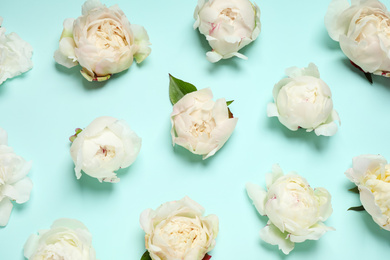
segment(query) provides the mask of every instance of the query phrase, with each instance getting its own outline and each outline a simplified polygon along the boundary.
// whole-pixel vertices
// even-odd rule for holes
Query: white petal
[[[246,185],[247,194],[253,202],[254,205],[258,212],[262,215],[266,215],[265,210],[265,205],[267,194],[267,193],[263,188],[256,184],[250,183],[248,182]]]
[[[73,27],[75,19],[73,18],[69,18],[65,20],[64,19],[63,26],[64,28],[62,33],[61,38],[66,37],[72,37],[73,39]]]
[[[231,54],[233,54],[233,55],[239,58],[246,60],[248,59],[248,57],[240,53],[236,52],[235,52]]]
[[[75,43],[72,37],[65,37],[60,40],[59,47],[59,49],[55,51],[54,56],[55,61],[61,65],[62,65],[68,68],[71,68],[77,65],[79,65],[78,64],[75,52]]]
[[[360,195],[360,199],[364,208],[372,217],[375,222],[380,226],[389,230],[388,219],[382,212],[380,208],[375,202],[375,197],[373,193],[367,188],[363,186],[359,186]]]
[[[4,129],[0,127],[0,145],[8,145],[8,137],[7,133]]]
[[[131,30],[133,31],[135,43],[138,47],[138,49],[134,55],[134,59],[135,58],[137,63],[141,63],[146,57],[148,57],[151,52],[151,48],[148,46],[151,44],[149,40],[149,37],[144,27],[139,25],[132,24],[131,26]]]
[[[331,196],[329,192],[324,188],[315,188],[314,191],[315,194],[319,200],[319,217],[321,221],[324,221],[329,218],[333,211],[331,203]]]
[[[294,248],[294,243],[289,240],[288,237],[289,233],[282,233],[276,226],[271,223],[268,223],[266,227],[263,228],[260,232],[260,237],[266,242],[272,245],[278,245],[279,249],[283,251],[284,254],[289,254]]]
[[[317,240],[327,232],[327,231],[334,230],[334,228],[328,227],[322,223],[320,222],[316,224],[308,229],[308,234],[299,236],[291,234],[290,236],[290,240],[293,242],[298,243],[303,242],[306,240]]]
[[[265,177],[266,179],[266,186],[268,190],[272,184],[278,179],[284,175],[284,174],[279,164],[274,164],[272,167],[272,171],[271,173],[267,173]]]
[[[25,244],[24,247],[24,256],[29,259],[35,253],[37,248],[38,248],[39,242],[39,236],[36,234],[32,234],[28,239]]]
[[[5,198],[0,201],[0,226],[6,226],[8,222],[13,206],[13,205],[9,199]]]
[[[213,63],[217,62],[222,59],[223,56],[220,54],[214,51],[210,51],[212,52],[208,52],[206,53],[207,59],[207,60]]]
[[[350,15],[346,16],[347,15],[342,15],[343,12],[350,7],[348,0],[333,0],[328,7],[327,14],[326,12],[325,19],[325,25],[329,35],[333,40],[338,41],[340,35],[346,35],[352,17]]]
[[[267,116],[270,117],[278,117],[279,115],[279,113],[277,107],[275,103],[268,103],[267,108]]]
[[[5,184],[3,188],[3,195],[8,197],[11,199],[16,201],[16,203],[20,204],[24,203],[29,200],[31,191],[33,186],[31,179],[27,177],[26,177],[12,185],[9,185]]]
[[[90,11],[96,8],[100,8],[105,7],[99,0],[88,0],[83,4],[82,9],[82,13],[83,15],[87,15]]]
[[[153,217],[153,215],[155,215],[153,210],[149,208],[143,211],[140,216],[140,224],[141,228],[145,231],[146,234],[151,234],[152,232],[151,222]]]
[[[322,135],[323,136],[332,136],[337,132],[338,128],[336,123],[335,122],[331,122],[327,124],[323,124],[314,129],[316,135],[318,136]]]

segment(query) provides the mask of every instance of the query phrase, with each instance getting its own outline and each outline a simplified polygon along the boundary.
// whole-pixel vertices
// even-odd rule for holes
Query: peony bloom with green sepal
[[[149,38],[147,33],[143,26],[131,24],[121,9],[116,5],[107,7],[98,0],[87,0],[82,7],[82,15],[76,19],[70,18],[66,19],[63,24],[64,28],[60,39],[59,48],[54,54],[54,58],[56,62],[68,68],[74,67],[79,64],[82,68],[81,73],[88,81],[103,81],[109,79],[111,75],[129,69],[135,57],[137,63],[141,63],[151,52]]]
[[[352,164],[352,168],[348,169],[345,174],[351,181],[355,183],[358,188],[362,205],[366,211],[370,214],[375,222],[382,228],[390,232],[390,165],[384,157],[380,155],[374,155],[368,154],[366,155],[361,155],[353,158]]]
[[[328,31],[329,35],[333,40],[338,41],[342,50],[346,56],[364,72],[383,76],[390,77],[390,13],[384,4],[377,0],[352,0],[350,5],[349,0],[332,0],[328,8],[325,18],[325,25]]]
[[[103,116],[95,119],[83,130],[76,128],[76,134],[69,139],[73,142],[70,149],[70,153],[75,165],[75,172],[77,179],[81,178],[83,172],[92,177],[96,178],[100,181],[116,183],[120,181],[115,172],[121,168],[127,168],[135,161],[141,148],[141,139],[130,127],[124,120],[119,120],[113,117]]]
[[[172,201],[163,204],[155,210],[151,209],[147,209],[143,211],[140,217],[140,224],[145,233],[145,246],[149,254],[151,259],[156,260],[196,260],[209,259],[209,256],[205,257],[207,252],[211,251],[215,247],[216,239],[219,229],[219,221],[216,215],[203,216],[205,210],[202,206],[188,197],[185,197],[178,201]]]

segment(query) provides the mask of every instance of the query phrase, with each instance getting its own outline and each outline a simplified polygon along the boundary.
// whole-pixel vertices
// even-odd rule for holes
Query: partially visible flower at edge
[[[30,178],[26,176],[30,170],[32,164],[31,162],[27,162],[21,157],[15,154],[12,148],[8,146],[8,137],[6,131],[0,127],[0,226],[4,226],[8,223],[13,206],[12,200],[19,204],[25,203],[30,199],[30,195],[33,185],[33,184]]]
[[[3,21],[3,17],[0,17],[0,85],[7,79],[15,77],[29,70],[33,67],[32,58],[33,49],[30,44],[25,41],[18,36],[15,32],[10,33],[6,35],[5,32],[6,32],[5,28],[1,26]]]
[[[367,154],[354,157],[352,163],[352,168],[349,168],[345,173],[349,180],[353,182],[358,187],[361,201],[364,208],[372,217],[375,222],[382,228],[390,232],[390,165],[384,157],[380,155],[375,155]]]
[[[387,77],[390,77],[390,14],[384,4],[376,0],[352,0],[351,6],[348,0],[333,0],[329,6],[325,18],[325,25],[330,36],[333,40],[338,41],[343,52],[351,61],[351,63],[366,73],[371,73]],[[373,80],[368,77],[371,83]]]
[[[92,246],[92,237],[89,231],[84,224],[77,220],[64,218],[54,221],[54,222],[49,230],[40,230],[38,234],[33,234],[29,237],[24,246],[24,255],[28,260],[47,259],[82,260],[96,260],[96,254],[94,249]]]

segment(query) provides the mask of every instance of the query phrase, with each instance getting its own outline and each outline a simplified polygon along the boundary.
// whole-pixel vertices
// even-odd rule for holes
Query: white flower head
[[[246,188],[248,195],[251,199],[257,210],[260,214],[269,218],[267,225],[260,232],[260,237],[266,242],[270,244],[279,246],[283,253],[288,254],[294,247],[294,243],[304,242],[306,240],[317,240],[326,232],[334,229],[322,223],[332,214],[331,196],[327,190],[323,188],[312,189],[306,180],[294,172],[284,175],[279,165],[275,164],[271,172],[266,175],[266,190],[258,185],[251,183],[247,183]]]
[[[343,52],[350,60],[361,68],[365,72],[373,73],[379,75],[390,77],[390,14],[385,6],[380,2],[376,0],[351,0],[351,6],[347,0],[333,0],[330,4],[325,17],[325,25],[331,38],[336,41],[338,41]]]
[[[92,236],[86,227],[79,221],[72,219],[57,219],[52,225],[50,230],[40,230],[38,234],[32,234],[27,241],[24,247],[24,255],[27,259],[32,260],[54,259],[69,260],[95,260],[96,258],[94,249],[92,246]]]
[[[270,117],[276,116],[282,124],[294,132],[299,128],[303,128],[309,132],[314,130],[316,135],[333,136],[337,131],[337,125],[334,121],[340,121],[338,114],[333,108],[332,94],[328,86],[320,77],[318,69],[312,62],[307,68],[301,68],[293,67],[286,70],[286,74],[288,77],[281,80],[274,86],[273,93],[274,103],[269,103],[267,109],[267,115]]]
[[[7,139],[8,139],[6,131],[0,127],[0,226],[4,226],[7,225],[13,207],[12,200],[19,204],[26,203],[29,199],[33,184],[30,178],[26,176],[31,168],[31,162],[27,162],[21,157],[15,154],[12,148],[7,145],[8,144]]]
[[[207,53],[207,59],[211,62],[216,62],[222,59],[227,59],[236,56],[240,58],[247,59],[247,57],[237,52],[240,51],[239,50],[253,41],[257,38],[260,32],[260,9],[256,4],[252,4],[249,0],[198,0],[198,3],[194,13],[194,18],[196,21],[194,24],[194,29],[199,28],[200,33],[204,34],[213,50]]]
[[[59,48],[54,55],[56,62],[66,67],[70,68],[79,64],[82,66],[82,74],[88,81],[100,81],[107,80],[112,74],[121,72],[129,68],[135,58],[138,63],[142,62],[151,52],[149,38],[147,33],[143,26],[130,24],[122,10],[116,5],[112,6],[108,8],[98,0],[87,0],[82,7],[82,15],[76,19],[70,18],[65,20],[63,25],[64,27],[59,44]]]
[[[212,99],[213,95],[210,88],[204,89],[189,93],[180,99],[173,107],[173,111],[171,115],[172,128],[171,133],[173,145],[177,144],[187,149],[195,154],[203,155],[203,160],[215,154],[225,143],[229,138],[235,128],[238,118],[230,118],[226,100],[222,98],[214,102]]]
[[[3,17],[0,17],[0,84],[2,84],[6,79],[15,77],[29,70],[34,66],[31,59],[33,50],[30,44],[20,38],[17,34],[13,32],[9,34],[5,35],[6,29],[1,26],[3,21]]]
[[[353,158],[352,168],[348,169],[345,173],[348,178],[358,186],[361,202],[364,208],[372,217],[375,222],[383,229],[390,231],[390,165],[384,157],[380,155],[372,155],[369,154],[365,155],[361,155]]]
[[[100,181],[111,182],[118,182],[119,180],[114,171],[120,168],[127,168],[134,162],[141,148],[141,140],[125,121],[106,116],[97,118],[80,133],[78,134],[71,147],[70,152],[75,165],[75,173],[78,180],[81,176],[81,169],[85,173],[96,178]]]
[[[207,252],[211,251],[215,247],[219,224],[217,215],[210,215],[203,217],[204,211],[203,207],[188,197],[185,197],[178,201],[174,201],[165,203],[155,210],[149,209],[144,210],[140,217],[140,224],[145,233],[145,246],[153,260],[175,260],[179,259],[194,260],[201,260]]]

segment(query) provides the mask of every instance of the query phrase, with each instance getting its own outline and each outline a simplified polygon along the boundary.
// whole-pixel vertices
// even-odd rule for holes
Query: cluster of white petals
[[[217,215],[209,215],[203,218],[204,208],[188,197],[185,197],[178,201],[174,201],[165,203],[155,210],[149,209],[144,210],[140,217],[140,223],[142,228],[145,232],[145,246],[153,260],[175,260],[179,259],[192,260],[201,260],[207,252],[211,251],[215,246],[215,240],[217,236],[219,228],[219,223]]]
[[[12,78],[30,70],[34,66],[31,59],[33,50],[30,44],[20,38],[17,34],[13,32],[5,35],[6,29],[1,26],[3,21],[3,17],[0,17],[0,85],[8,78]]]
[[[278,116],[279,121],[289,129],[295,132],[299,128],[303,128],[309,132],[314,130],[316,135],[333,136],[337,131],[338,127],[334,121],[340,121],[338,114],[333,108],[332,94],[328,86],[320,77],[318,69],[312,62],[307,68],[290,67],[285,72],[288,77],[281,80],[274,86],[273,93],[274,103],[269,103],[267,109],[267,115],[270,117]]]
[[[141,147],[141,139],[130,127],[126,122],[112,117],[105,116],[97,118],[86,127],[82,132],[78,134],[71,147],[70,152],[75,165],[75,173],[78,180],[81,176],[81,170],[92,177],[96,177],[99,181],[110,182],[119,182],[119,179],[114,171],[123,168],[129,167],[136,159]]]
[[[271,172],[266,175],[266,190],[256,184],[251,183],[247,183],[246,188],[248,195],[251,199],[257,210],[260,214],[269,218],[267,225],[260,232],[260,237],[266,242],[270,244],[279,246],[283,253],[288,254],[294,247],[294,243],[304,242],[306,240],[317,240],[328,231],[334,229],[322,223],[332,214],[331,196],[327,190],[323,188],[311,188],[306,180],[294,172],[284,175],[279,165],[275,164]]]
[[[383,229],[390,231],[390,165],[384,157],[380,155],[372,155],[368,154],[366,155],[361,155],[353,158],[352,168],[348,169],[345,173],[348,178],[357,185],[360,195],[360,199],[364,208],[372,217],[375,222]]]
[[[147,33],[143,26],[131,24],[121,9],[116,5],[112,6],[108,8],[98,0],[87,0],[82,7],[82,15],[76,19],[70,18],[66,19],[63,24],[64,28],[61,37],[59,45],[59,49],[55,52],[54,57],[57,63],[69,68],[80,64],[82,68],[82,74],[88,81],[102,81],[108,79],[112,74],[121,72],[129,68],[135,58],[138,63],[142,62],[151,52],[149,38]]]
[[[215,154],[225,143],[228,140],[234,129],[238,120],[237,118],[230,118],[226,100],[222,98],[214,102],[212,99],[213,95],[210,89],[206,88],[201,90],[189,93],[180,99],[173,107],[173,111],[171,115],[172,128],[171,133],[173,145],[177,144],[184,147],[195,154],[203,155],[203,160]]]
[[[92,237],[90,233],[83,223],[73,219],[59,219],[54,222],[49,230],[40,230],[38,234],[32,234],[27,241],[24,247],[24,256],[29,260],[96,260],[95,251],[92,245]]]
[[[348,0],[333,0],[329,6],[328,10],[325,17],[325,24],[329,34],[332,39],[339,42],[341,48],[344,53],[350,60],[361,68],[365,72],[373,73],[379,75],[390,77],[390,14],[384,4],[376,0],[351,0],[351,6]]]
[[[194,13],[194,18],[196,21],[194,24],[194,29],[199,28],[200,33],[204,34],[206,38],[213,50],[207,53],[207,59],[211,62],[216,62],[222,59],[227,59],[236,56],[240,58],[247,59],[247,57],[237,52],[242,48],[256,39],[260,32],[260,9],[256,4],[252,4],[249,0],[199,0]]]
[[[12,201],[14,201],[19,204],[26,203],[29,199],[33,184],[31,180],[27,175],[31,168],[31,162],[27,162],[21,157],[15,154],[12,148],[8,146],[8,137],[6,131],[0,127],[0,226],[4,226],[8,223],[13,206]]]

